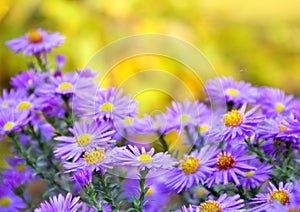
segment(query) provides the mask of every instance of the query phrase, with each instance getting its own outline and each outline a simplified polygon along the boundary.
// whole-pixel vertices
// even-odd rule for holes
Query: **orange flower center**
[[[41,33],[40,33],[35,30],[33,31],[28,32],[27,37],[28,41],[31,43],[39,43],[43,41],[43,37]]]
[[[223,153],[219,153],[217,160],[217,166],[219,170],[227,170],[233,168],[235,165],[235,158],[233,156],[229,155],[228,156],[226,152]]]

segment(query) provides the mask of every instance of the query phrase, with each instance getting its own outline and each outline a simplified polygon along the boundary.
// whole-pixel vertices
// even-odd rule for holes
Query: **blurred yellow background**
[[[236,0],[222,1],[213,0],[185,1],[168,0],[160,1],[122,0],[103,0],[99,1],[93,0],[53,0],[49,1],[29,0],[2,0],[0,4],[0,41],[1,75],[0,80],[1,88],[8,86],[9,77],[21,70],[26,70],[26,61],[21,54],[16,56],[4,45],[5,41],[24,34],[31,29],[40,27],[52,31],[58,31],[68,37],[62,47],[54,51],[57,53],[65,53],[68,57],[67,69],[75,69],[84,67],[95,52],[111,42],[123,37],[143,33],[159,33],[172,35],[187,41],[194,45],[202,51],[214,66],[219,75],[231,75],[238,79],[245,79],[257,85],[267,85],[279,87],[289,92],[300,93],[300,76],[299,72],[300,62],[300,1],[296,0],[276,1],[267,0],[263,1],[254,0],[248,2]]]
[[[10,77],[22,70],[26,70],[26,61],[30,60],[30,57],[24,58],[22,54],[16,55],[5,46],[4,42],[24,34],[31,29],[38,28],[43,28],[51,32],[57,31],[66,36],[66,42],[59,48],[55,49],[53,53],[62,53],[67,55],[67,63],[66,70],[74,70],[84,67],[98,50],[111,42],[124,37],[144,33],[158,33],[171,35],[182,39],[196,46],[209,60],[219,75],[233,76],[237,80],[242,79],[257,85],[267,85],[281,88],[289,93],[300,94],[300,0],[275,1],[271,0],[260,1],[254,0],[248,2],[237,0],[220,1],[214,0],[185,1],[167,0],[160,1],[124,0],[51,0],[47,1],[37,0],[1,0],[0,7],[0,88],[8,87]],[[182,65],[165,58],[155,58],[147,57],[145,61],[138,58],[127,61],[114,68],[118,70],[110,83],[114,85],[138,70],[149,69],[158,69],[170,71],[185,81],[192,92],[201,97],[199,84]],[[154,95],[152,92],[136,98],[142,101]],[[158,105],[153,100],[142,104],[154,107]],[[164,95],[158,95],[157,101],[161,99],[169,99]],[[147,111],[143,106],[141,112]]]

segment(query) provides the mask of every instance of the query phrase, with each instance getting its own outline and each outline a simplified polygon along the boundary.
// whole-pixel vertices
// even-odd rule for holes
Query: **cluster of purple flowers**
[[[0,200],[0,211],[16,211],[28,209],[36,212],[99,211],[133,210],[138,211],[197,211],[202,212],[251,211],[300,211],[300,165],[297,159],[300,155],[300,101],[292,95],[286,95],[283,90],[267,87],[257,87],[243,81],[235,81],[230,77],[215,78],[207,81],[204,91],[209,97],[206,102],[185,99],[182,103],[173,101],[166,111],[153,117],[147,114],[138,114],[138,105],[136,101],[116,88],[101,88],[95,79],[97,75],[89,69],[63,73],[66,57],[57,54],[55,68],[51,69],[48,61],[52,48],[59,46],[64,41],[64,36],[39,29],[7,42],[8,47],[18,53],[23,51],[24,55],[34,55],[37,61],[28,71],[22,72],[11,79],[11,90],[4,89],[0,98],[0,139],[11,141],[12,157],[7,159],[9,166],[1,173]],[[30,193],[26,187],[42,180],[48,181],[43,196],[38,202],[33,201],[34,194]],[[136,141],[145,139],[155,137],[153,144]],[[173,133],[177,137],[170,141],[167,137]]]

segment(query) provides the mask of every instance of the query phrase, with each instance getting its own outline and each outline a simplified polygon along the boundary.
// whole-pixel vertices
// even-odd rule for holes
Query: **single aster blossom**
[[[14,87],[17,88],[22,88],[28,91],[31,89],[33,89],[38,85],[44,81],[48,76],[49,78],[49,73],[42,73],[38,71],[35,71],[32,67],[29,71],[21,72],[17,75],[11,78],[10,84]]]
[[[228,103],[232,103],[235,106],[239,106],[245,103],[250,104],[252,104],[256,102],[257,94],[256,88],[252,87],[250,83],[247,83],[243,81],[236,81],[231,77],[227,77],[229,78],[222,76],[224,77],[216,78],[211,80],[207,80],[205,87],[205,91],[210,99],[220,104]]]
[[[42,85],[37,89],[37,93],[41,96],[48,96],[54,94],[65,95],[70,94],[74,94],[79,76],[77,72],[71,72],[73,73],[68,73],[60,77],[50,77],[49,79],[49,83],[45,83]]]
[[[15,100],[15,110],[18,111],[33,111],[31,110],[35,109],[36,96],[33,94],[32,94],[29,96],[25,95]]]
[[[71,159],[75,161],[81,156],[83,152],[86,152],[93,149],[97,147],[105,147],[110,145],[116,141],[112,139],[113,134],[114,136],[115,131],[113,131],[108,123],[104,122],[99,123],[95,121],[89,122],[82,121],[84,122],[74,122],[74,128],[69,130],[74,136],[60,136],[53,138],[59,142],[54,149],[54,153],[56,157],[63,160],[67,160]]]
[[[278,202],[282,205],[289,205],[290,203],[290,198],[292,194],[293,184],[291,183],[286,183],[284,186],[283,182],[279,182],[279,188],[276,188],[270,181],[270,187],[268,187],[268,191],[270,192],[266,193],[268,194],[262,193],[257,194],[255,198],[252,198],[252,201],[248,204],[251,205],[255,204],[256,206],[250,209],[249,208],[249,212],[258,212],[269,211],[273,211],[275,203]]]
[[[297,142],[300,138],[298,134],[299,133],[293,132],[293,131],[289,124],[288,119],[289,118],[278,118],[274,119],[267,119],[263,125],[259,126],[256,134],[257,138],[260,138],[266,140],[271,140],[275,142],[277,141],[298,143]]]
[[[134,117],[137,113],[137,101],[131,100],[130,95],[122,96],[122,90],[117,92],[116,88],[111,88],[105,89],[101,89],[94,95],[88,94],[83,101],[78,101],[75,108],[75,112],[81,117],[93,119],[96,119],[100,121],[107,120],[114,122],[116,120],[121,120],[127,117]]]
[[[240,181],[239,178],[241,177],[245,177],[247,172],[251,171],[255,171],[256,169],[255,167],[248,164],[249,161],[254,159],[258,156],[254,155],[244,155],[246,154],[248,150],[246,149],[238,148],[240,149],[233,149],[229,147],[224,151],[220,152],[215,160],[214,167],[216,168],[212,175],[207,179],[207,183],[210,188],[212,185],[216,185],[220,183],[224,185],[226,185],[230,182],[234,182],[236,185],[240,185]]]
[[[8,158],[6,160],[10,166],[10,168],[4,169],[4,171],[2,173],[2,181],[3,185],[7,186],[12,189],[19,187],[21,184],[25,184],[35,179],[31,176],[33,176],[33,171],[30,167],[26,167],[25,162],[23,159],[17,158]]]
[[[135,127],[137,132],[143,134],[148,134],[155,133],[164,134],[166,131],[166,126],[167,124],[165,114],[158,114],[153,117],[149,116],[150,115],[145,114],[143,118],[139,119],[136,120],[137,123]]]
[[[183,103],[183,104],[176,102],[172,101],[172,107],[167,107],[167,111],[165,115],[166,117],[166,124],[167,122],[166,130],[167,132],[171,131],[175,129],[179,132],[184,128],[190,126],[194,127],[198,125],[200,120],[200,116],[208,111],[207,107],[203,104],[200,104],[198,101],[192,102],[186,99],[185,99]]]
[[[259,89],[260,97],[258,103],[259,104],[261,105],[262,113],[266,115],[268,117],[274,117],[282,115],[289,115],[295,108],[296,110],[296,103],[294,98],[293,95],[285,95],[284,91],[280,90],[281,89],[275,88],[264,87]]]
[[[74,173],[74,174],[70,179],[70,180],[74,180],[82,186],[85,186],[91,183],[92,179],[92,174],[93,174],[92,170],[88,169],[79,169],[79,170]]]
[[[185,155],[184,160],[180,161],[179,166],[170,171],[166,178],[169,179],[164,183],[169,190],[179,192],[189,189],[191,187],[200,183],[203,184],[208,176],[215,170],[214,165],[216,158],[217,153],[217,148],[213,147],[205,146],[199,152],[197,151],[192,152],[190,155]]]
[[[225,141],[231,142],[242,143],[244,142],[245,138],[249,137],[253,135],[257,127],[263,122],[264,118],[264,116],[256,114],[258,107],[256,106],[249,110],[250,111],[245,112],[246,108],[246,104],[245,104],[238,110],[234,110],[230,111],[223,115],[223,123],[220,123],[218,127],[217,125],[214,130],[211,131],[210,136],[215,139],[220,141],[224,140]]]
[[[13,89],[7,90],[8,89],[3,89],[2,94],[2,96],[0,96],[0,108],[1,110],[10,109],[15,106],[15,101],[18,99],[24,97],[22,96],[27,96],[27,94],[25,90],[23,89],[16,89],[18,90]]]
[[[65,170],[66,173],[73,172],[75,172],[81,169],[89,169],[92,171],[99,171],[103,174],[105,173],[105,169],[108,168],[112,168],[112,165],[114,165],[113,160],[112,154],[113,154],[111,150],[106,150],[103,148],[96,147],[96,148],[90,150],[83,153],[82,157],[75,161],[69,162],[64,162],[64,166]]]
[[[270,175],[272,174],[272,165],[268,165],[264,162],[265,163],[260,163],[256,160],[252,160],[250,163],[250,165],[257,168],[258,169],[246,172],[245,171],[245,175],[242,179],[241,177],[241,185],[249,190],[252,188],[258,187],[260,186],[269,179],[270,179]]]
[[[122,147],[116,148],[112,151],[114,151],[114,159],[116,164],[118,165],[130,167],[136,167],[140,170],[144,170],[146,168],[156,171],[159,170],[164,170],[171,169],[176,164],[175,159],[172,158],[167,152],[163,153],[161,152],[154,154],[154,148],[151,148],[150,151],[146,151],[144,147],[142,147],[140,151],[136,146],[129,145],[126,147]]]
[[[73,198],[71,193],[68,193],[65,198],[62,194],[60,194],[57,196],[50,197],[50,202],[46,201],[44,201],[40,204],[40,208],[37,208],[33,211],[36,212],[61,212],[65,211],[72,212],[77,212],[80,207],[81,209],[82,204],[83,203],[79,202],[80,197],[77,197]]]
[[[11,50],[15,51],[16,54],[23,50],[23,55],[39,55],[40,53],[44,53],[49,52],[55,47],[59,46],[65,39],[65,37],[56,32],[54,33],[49,33],[46,31],[41,29],[37,29],[37,30],[30,31],[25,35],[15,39],[6,42],[6,44]]]
[[[27,206],[20,197],[17,196],[9,189],[7,187],[1,186],[0,189],[0,211],[3,212],[18,212],[22,209],[25,209]]]
[[[13,110],[9,110],[5,111],[1,110],[3,111],[0,111],[0,137],[2,134],[2,136],[7,134],[13,131],[17,131],[21,129],[20,128],[28,123],[28,112],[25,111],[19,112]]]

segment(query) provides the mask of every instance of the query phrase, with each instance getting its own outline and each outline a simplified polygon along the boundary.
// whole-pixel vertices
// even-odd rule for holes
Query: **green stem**
[[[28,151],[24,150],[21,144],[18,139],[16,139],[15,135],[12,133],[10,133],[9,136],[12,140],[15,147],[18,155],[25,159],[27,165],[31,167],[37,175],[44,179],[48,180],[56,189],[64,193],[65,193],[69,192],[63,188],[55,181],[53,176],[48,176],[50,175],[46,174],[48,172],[42,172],[37,165],[35,161],[31,159],[29,154]]]
[[[47,70],[46,66],[43,62],[41,58],[42,57],[40,57],[37,55],[35,55],[35,57],[37,60],[37,62],[39,66],[40,67],[42,72],[47,72]]]
[[[143,204],[145,197],[146,194],[148,190],[149,189],[145,188],[146,177],[149,171],[150,170],[146,168],[145,170],[141,171],[140,172],[139,184],[140,186],[140,195],[138,201],[138,203],[136,204],[134,204],[135,209],[140,212],[144,211],[143,210]]]
[[[105,181],[105,176],[103,175],[99,172],[98,173],[98,177],[99,177],[103,192],[102,193],[104,194],[103,199],[105,200],[111,205],[112,209],[117,209],[117,206],[114,200],[111,196],[111,192],[106,182]]]
[[[157,132],[158,137],[159,135],[159,140],[162,146],[164,151],[167,152],[165,151],[169,151],[169,148],[167,143],[165,139],[164,140],[164,135],[162,134],[159,133],[161,132]]]
[[[96,208],[97,212],[101,212],[103,211],[102,206],[97,203],[96,195],[93,184],[90,183],[90,184],[84,187],[85,189],[86,194],[88,195],[95,208]]]

